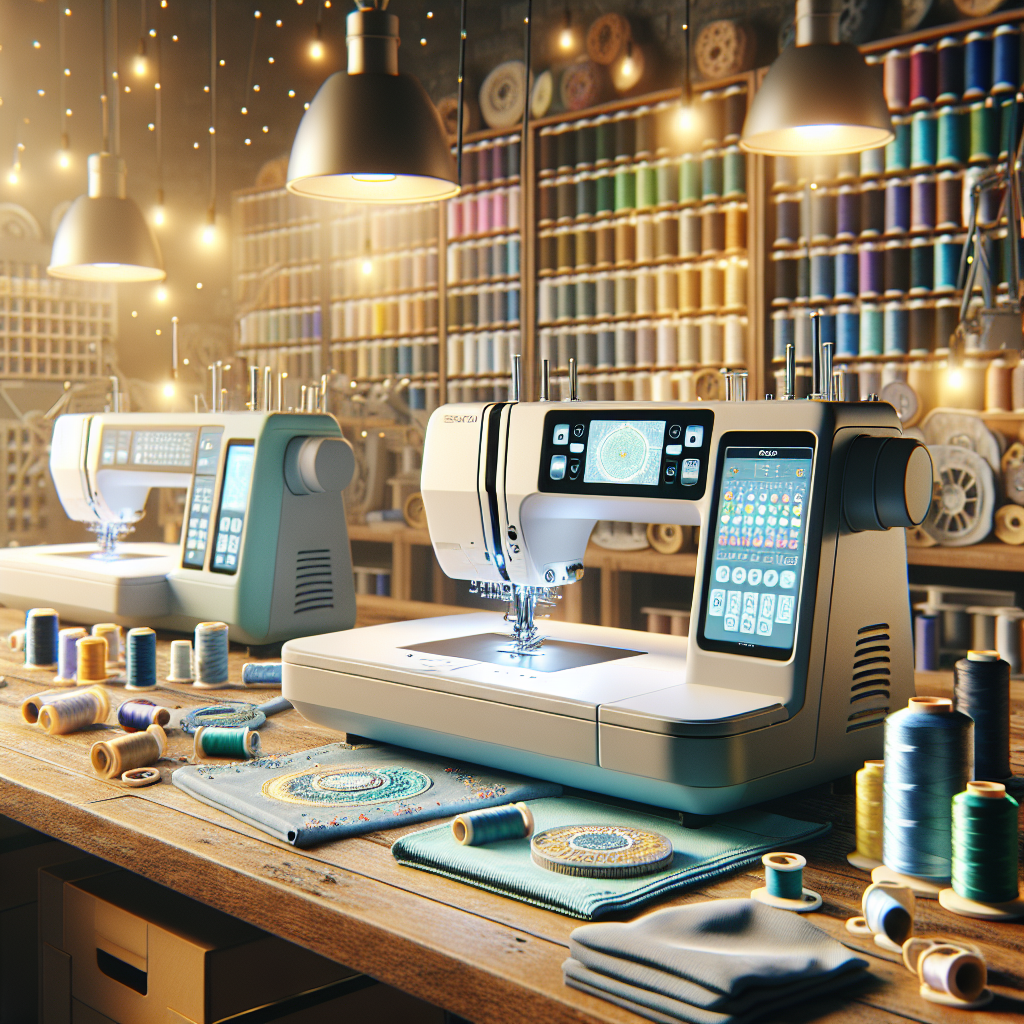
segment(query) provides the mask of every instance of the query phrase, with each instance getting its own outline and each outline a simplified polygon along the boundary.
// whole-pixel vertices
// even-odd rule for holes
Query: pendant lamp
[[[839,0],[796,0],[796,45],[785,48],[769,69],[749,108],[739,145],[750,152],[772,155],[799,155],[857,152],[882,146],[895,138],[880,78],[866,63],[856,46],[839,41]]]
[[[398,72],[398,18],[385,10],[388,0],[357,0],[358,8],[346,17],[348,70],[334,73],[323,83],[301,121],[290,154],[287,189],[299,195],[341,201],[394,203],[435,201],[456,195],[460,190],[457,173],[440,115],[416,78]]]

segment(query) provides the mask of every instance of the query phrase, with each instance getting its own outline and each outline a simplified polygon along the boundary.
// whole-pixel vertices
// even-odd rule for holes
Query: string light
[[[210,140],[209,195],[206,223],[202,231],[202,242],[208,246],[213,245],[216,239],[216,201],[217,191],[216,128],[217,106],[216,97],[218,61],[217,56],[217,31],[216,0],[210,0],[209,46],[210,62],[210,125],[209,130]]]
[[[572,29],[571,11],[566,7],[564,15],[563,27],[559,35],[559,42],[560,48],[564,51],[568,51],[572,49],[574,44],[574,35]]]
[[[156,291],[156,298],[158,302],[163,302],[167,300],[168,295],[167,288],[160,286]]]
[[[9,184],[16,185],[20,182],[21,162],[21,155],[25,148],[24,143],[18,142],[15,146],[12,166],[7,177]]]
[[[164,385],[163,392],[164,397],[170,399],[175,396],[175,387],[173,383],[168,383]]]
[[[67,65],[66,48],[66,18],[70,16],[72,11],[68,8],[64,8],[63,16],[58,16],[58,54],[59,64],[63,69],[63,73],[59,79],[59,109],[64,112],[60,114],[60,144],[57,161],[60,169],[65,170],[69,169],[71,165],[70,140],[68,131],[67,120],[72,112],[66,105],[66,80],[70,75],[70,69]]]

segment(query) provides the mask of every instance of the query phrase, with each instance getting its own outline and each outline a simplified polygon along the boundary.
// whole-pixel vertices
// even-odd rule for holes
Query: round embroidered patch
[[[534,862],[547,870],[587,877],[630,877],[652,873],[667,867],[673,859],[673,844],[664,836],[655,832],[618,825],[574,825],[549,829],[535,835],[531,841],[531,855]]]
[[[421,772],[399,766],[372,768],[314,768],[268,780],[261,788],[265,796],[282,801],[312,806],[355,806],[393,802],[411,799],[430,788],[432,780]]]

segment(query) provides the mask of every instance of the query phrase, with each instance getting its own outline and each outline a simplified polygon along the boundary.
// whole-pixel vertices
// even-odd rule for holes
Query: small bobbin
[[[920,983],[919,993],[926,1001],[965,1010],[983,1007],[992,1001],[994,994],[987,987],[987,966],[979,947],[964,942],[927,938],[911,938],[904,945],[902,951],[903,962],[909,971],[917,977]]]
[[[774,852],[763,855],[762,860],[766,874],[766,886],[751,891],[751,898],[773,907],[800,913],[818,909],[822,904],[822,897],[817,893],[802,886],[802,873],[807,860],[799,854],[784,852]],[[793,896],[781,895],[785,892],[794,892]]]
[[[862,915],[847,919],[846,928],[852,934],[865,937],[872,936],[876,945],[891,952],[899,953],[913,934],[916,902],[913,889],[893,882],[884,881],[869,884],[862,897]]]
[[[161,776],[158,768],[150,766],[130,769],[122,773],[121,780],[125,785],[131,788],[140,788],[155,784],[160,781]]]

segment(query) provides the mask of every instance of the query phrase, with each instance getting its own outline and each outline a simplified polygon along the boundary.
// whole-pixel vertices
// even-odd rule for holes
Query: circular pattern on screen
[[[364,768],[314,768],[268,780],[262,787],[263,793],[270,798],[287,802],[315,806],[355,806],[393,802],[411,799],[429,789],[433,782],[429,777],[415,770],[398,766],[372,769]]]
[[[616,481],[625,482],[634,478],[642,472],[648,459],[648,443],[642,433],[630,425],[623,425],[609,433],[601,444],[598,455],[601,468],[606,476]]]
[[[531,855],[534,862],[548,870],[585,877],[630,877],[656,872],[668,866],[673,859],[673,845],[664,835],[648,830],[616,825],[574,825],[549,829],[535,835],[531,841]]]

